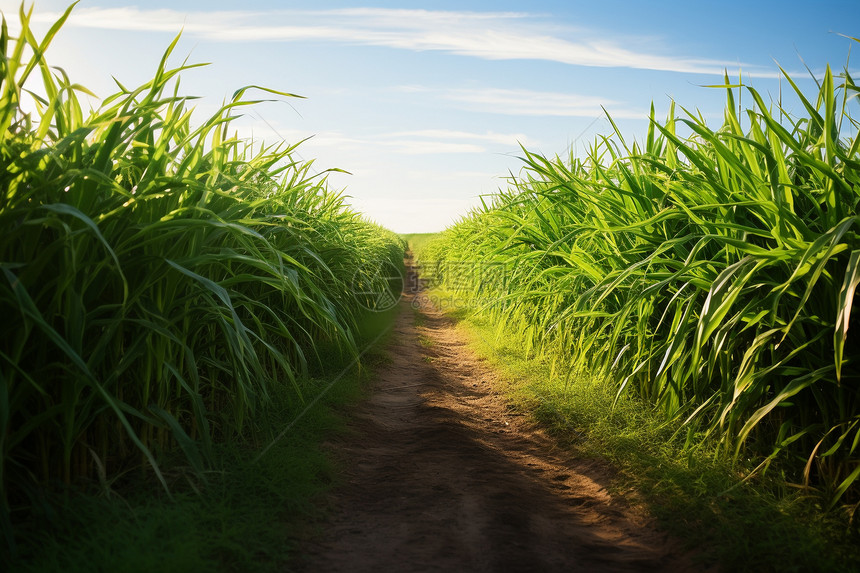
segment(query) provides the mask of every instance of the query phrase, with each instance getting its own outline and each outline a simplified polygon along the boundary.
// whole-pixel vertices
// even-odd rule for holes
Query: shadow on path
[[[383,368],[369,398],[351,414],[351,432],[331,446],[345,470],[344,482],[328,499],[332,510],[318,536],[304,540],[299,565],[305,571],[372,571],[378,573],[417,571],[695,571],[690,562],[651,522],[605,491],[612,474],[596,460],[574,459],[520,415],[510,411],[494,390],[494,372],[470,352],[450,319],[431,306],[416,288],[404,295],[389,350],[393,362]],[[419,284],[412,268],[406,286]]]

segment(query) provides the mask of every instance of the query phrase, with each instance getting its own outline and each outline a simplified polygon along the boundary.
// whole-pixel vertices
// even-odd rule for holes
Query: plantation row
[[[228,134],[236,110],[250,104],[241,88],[221,110],[195,129],[186,97],[178,94],[178,74],[193,65],[168,70],[165,63],[176,42],[168,49],[152,80],[134,91],[121,87],[94,112],[85,115],[77,94],[86,90],[46,64],[43,53],[69,12],[38,42],[22,7],[20,37],[10,39],[4,17],[0,49],[0,303],[0,473],[2,528],[10,541],[10,515],[33,499],[36,484],[105,480],[133,468],[150,467],[166,486],[158,461],[165,451],[180,449],[184,465],[203,475],[213,443],[243,434],[275,396],[304,400],[302,379],[319,359],[317,348],[335,348],[356,355],[355,331],[364,309],[353,291],[373,291],[377,268],[386,262],[401,266],[403,246],[395,235],[359,217],[304,163],[292,159],[294,147],[254,147]],[[29,112],[21,104],[38,78],[42,83]]]
[[[634,392],[683,426],[689,445],[717,439],[726,455],[755,458],[761,471],[778,462],[788,482],[819,488],[832,502],[856,502],[860,471],[860,346],[856,288],[860,278],[860,139],[857,121],[848,114],[858,90],[848,73],[835,79],[828,67],[817,94],[810,99],[789,79],[806,112],[802,118],[771,110],[755,90],[726,84],[728,96],[724,124],[714,131],[694,114],[676,118],[674,107],[663,125],[653,118],[644,144],[627,142],[617,128],[612,136],[600,138],[585,158],[549,159],[524,150],[525,173],[489,204],[475,210],[426,246],[420,256],[425,268],[510,332],[520,332],[525,346],[565,371],[596,371],[612,377],[619,393]],[[740,114],[734,98],[738,87],[751,94],[754,105]]]

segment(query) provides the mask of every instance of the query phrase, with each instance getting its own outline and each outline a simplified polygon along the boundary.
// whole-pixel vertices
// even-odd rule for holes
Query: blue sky
[[[256,84],[303,95],[308,99],[261,104],[237,124],[241,135],[272,142],[309,139],[297,153],[320,170],[337,167],[352,173],[330,175],[330,187],[344,190],[351,204],[375,221],[399,232],[439,231],[479,203],[478,198],[506,186],[505,177],[520,170],[519,145],[550,155],[584,151],[596,135],[610,132],[603,105],[630,140],[644,134],[651,101],[663,118],[671,101],[702,113],[715,128],[722,115],[724,92],[702,86],[719,83],[724,69],[776,100],[779,93],[777,61],[809,92],[814,88],[803,63],[820,76],[827,64],[841,71],[851,48],[857,54],[860,45],[838,34],[860,37],[860,2],[727,1],[719,2],[546,2],[382,2],[168,1],[82,0],[48,52],[48,61],[102,97],[113,93],[112,75],[128,86],[146,82],[171,39],[184,27],[173,61],[212,62],[182,76],[183,94],[200,96],[197,119],[200,123],[240,86]],[[68,2],[40,0],[34,4],[38,29],[45,30]],[[19,2],[0,0],[0,7],[14,32]]]

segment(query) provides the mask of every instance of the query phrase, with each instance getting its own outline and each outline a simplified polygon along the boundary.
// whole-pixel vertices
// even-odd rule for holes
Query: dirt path
[[[417,571],[679,571],[695,569],[652,524],[605,491],[612,476],[597,461],[573,459],[522,417],[510,412],[493,389],[493,372],[470,352],[451,322],[422,297],[404,296],[390,350],[392,362],[383,369],[369,399],[356,410],[350,426],[355,430],[332,446],[346,469],[345,484],[333,492],[330,502],[334,511],[318,537],[305,541],[301,569],[314,572],[363,571],[378,573]]]

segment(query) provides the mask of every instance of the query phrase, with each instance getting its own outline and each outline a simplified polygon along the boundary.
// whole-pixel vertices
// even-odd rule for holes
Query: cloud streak
[[[538,145],[534,139],[522,133],[503,133],[493,132],[477,133],[453,130],[435,129],[396,132],[388,134],[384,137],[397,138],[408,138],[433,139],[437,140],[482,142],[488,144],[494,144],[517,148],[521,142],[525,146]]]
[[[549,92],[521,89],[487,88],[464,89],[458,88],[437,88],[411,85],[398,87],[399,91],[409,94],[426,94],[438,99],[451,102],[460,109],[471,112],[518,116],[571,117],[595,118],[604,116],[603,108],[609,111],[613,118],[626,119],[641,119],[648,116],[648,111],[631,109],[617,100],[573,93]],[[522,144],[531,145],[527,139],[521,139]],[[499,137],[510,137],[508,134]],[[488,135],[491,139],[496,136]]]
[[[187,34],[215,41],[244,42],[315,42],[375,46],[414,51],[435,51],[489,60],[543,60],[578,66],[632,68],[696,74],[722,75],[724,69],[736,69],[741,65],[752,76],[773,76],[772,71],[736,62],[681,57],[650,52],[646,49],[622,47],[621,41],[594,36],[583,29],[563,28],[537,15],[507,12],[473,12],[367,8],[310,11],[306,10],[183,12],[167,9],[150,10],[129,7],[125,8],[85,8],[74,11],[67,25],[86,28],[177,33],[181,28]],[[36,20],[52,21],[58,17],[58,13],[39,13]],[[632,38],[623,38],[626,46]]]
[[[523,134],[510,134],[493,132],[477,133],[461,131],[435,129],[392,132],[373,135],[353,136],[334,131],[326,131],[316,134],[309,138],[307,133],[292,129],[276,129],[267,123],[258,122],[244,130],[243,136],[251,137],[248,131],[261,132],[273,131],[290,143],[307,139],[306,146],[317,148],[324,148],[361,150],[389,154],[414,155],[427,155],[501,152],[519,148],[520,142],[528,146],[537,146],[539,142]]]

